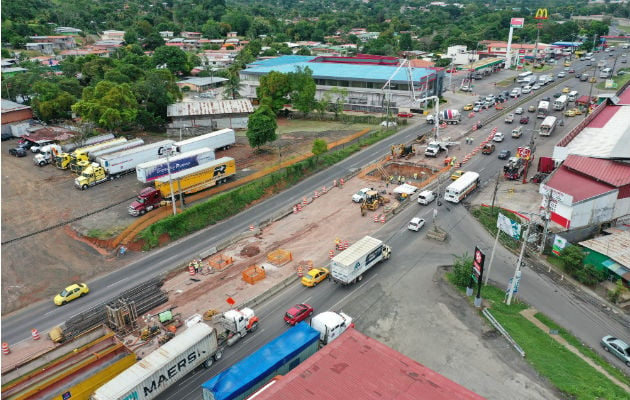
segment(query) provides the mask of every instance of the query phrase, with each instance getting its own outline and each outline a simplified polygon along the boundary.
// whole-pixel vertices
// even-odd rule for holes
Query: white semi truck
[[[381,261],[389,259],[391,254],[391,248],[382,241],[369,236],[365,236],[345,250],[333,258],[330,264],[330,272],[334,283],[349,284],[362,280],[363,274],[372,267]]]
[[[320,334],[320,341],[321,345],[326,345],[338,337],[349,327],[354,326],[351,319],[353,318],[342,312],[326,311],[317,315],[311,319],[311,327],[318,331]]]

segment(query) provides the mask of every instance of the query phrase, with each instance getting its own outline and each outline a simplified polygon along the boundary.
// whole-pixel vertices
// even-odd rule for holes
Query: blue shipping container
[[[306,322],[301,322],[283,334],[268,343],[251,355],[202,384],[203,396],[204,400],[239,400],[245,398],[277,375],[284,375],[318,350],[319,342],[319,332],[312,328]]]

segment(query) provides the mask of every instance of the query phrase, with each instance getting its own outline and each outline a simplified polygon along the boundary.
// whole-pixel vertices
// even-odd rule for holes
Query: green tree
[[[272,71],[268,74],[260,77],[260,85],[257,89],[257,95],[259,99],[268,98],[269,100],[269,106],[276,115],[288,101],[288,96],[291,91],[291,88],[288,75],[277,71]]]
[[[413,45],[412,41],[411,36],[409,33],[405,33],[400,36],[399,42],[399,46],[400,50],[406,51],[413,50]]]
[[[582,268],[584,258],[584,254],[579,246],[568,246],[563,249],[560,254],[560,258],[564,265],[564,269],[568,272],[572,274]]]
[[[322,154],[326,153],[328,150],[328,146],[325,140],[321,139],[315,139],[313,142],[312,148],[312,152],[316,157],[317,158]]]
[[[152,58],[154,67],[165,67],[171,71],[175,75],[187,75],[191,69],[190,63],[189,65],[187,53],[179,48],[171,46],[161,46],[156,49]]]
[[[472,264],[473,262],[472,257],[466,254],[455,258],[455,261],[453,265],[452,276],[452,283],[460,287],[467,287],[470,283],[471,276],[472,272]]]
[[[308,56],[312,55],[312,54],[309,48],[305,46],[301,46],[296,53],[298,55]]]
[[[151,33],[144,37],[143,41],[142,42],[144,49],[148,51],[152,51],[164,45],[165,42],[158,32],[151,32]]]
[[[76,102],[76,97],[67,92],[63,91],[57,83],[51,81],[39,80],[33,86],[33,90],[37,94],[32,103],[33,110],[40,119],[46,122],[58,119],[64,119],[70,117],[71,106]]]
[[[306,66],[306,68],[298,67],[296,71],[288,74],[288,79],[291,90],[289,96],[294,107],[306,115],[312,111],[315,106],[316,83],[312,77],[312,70]]]
[[[261,146],[267,143],[275,141],[277,138],[276,132],[277,126],[276,115],[268,105],[262,105],[249,117],[248,124],[248,129],[246,133],[250,146],[260,149]],[[268,103],[271,100],[267,99],[264,103]]]
[[[112,130],[118,129],[129,126],[135,122],[136,117],[138,110],[138,104],[128,83],[118,84],[107,81],[101,81],[94,87],[88,87],[84,89],[82,99],[72,106],[72,111],[87,121],[92,122],[102,127]]]

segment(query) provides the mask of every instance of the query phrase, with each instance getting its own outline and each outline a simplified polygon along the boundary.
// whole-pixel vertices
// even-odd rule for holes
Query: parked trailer
[[[122,151],[127,150],[141,146],[145,144],[143,139],[139,138],[137,138],[130,140],[114,145],[110,146],[106,148],[90,152],[89,157],[90,161],[93,161],[100,157],[104,155]]]
[[[226,149],[235,144],[236,139],[235,136],[235,131],[232,129],[222,129],[217,131],[212,132],[180,141],[176,143],[176,145],[182,153],[198,149],[204,147],[208,147],[214,150],[221,149]]]
[[[182,194],[186,195],[198,192],[208,188],[225,182],[236,173],[236,168],[234,159],[229,157],[223,157],[212,162],[175,173],[170,176],[162,177],[154,180],[155,188],[161,192],[163,198],[167,199],[171,198],[171,182],[176,195]]]
[[[380,261],[389,259],[391,254],[391,248],[382,241],[368,236],[366,236],[333,258],[330,264],[330,272],[334,283],[349,284],[362,280],[363,274]]]
[[[53,160],[56,167],[60,169],[73,169],[78,162],[88,160],[88,156],[90,152],[99,150],[118,144],[127,142],[127,138],[122,137],[117,138],[78,148],[71,153],[66,152],[54,154]]]
[[[91,400],[121,400],[125,399],[144,400],[154,399],[161,393],[188,373],[201,365],[208,367],[216,360],[221,358],[223,348],[218,345],[216,330],[203,323],[198,323],[186,329],[186,330],[129,368],[101,387],[91,396]]]
[[[244,399],[274,377],[280,374],[285,374],[316,352],[319,347],[320,333],[304,322],[300,322],[275,339],[271,341],[244,359],[218,374],[201,385],[204,400],[239,400]]]
[[[169,172],[169,166],[170,164],[170,173],[173,174],[199,165],[203,165],[215,160],[215,153],[213,149],[208,147],[202,147],[202,148],[186,152],[180,154],[169,158],[168,166],[165,158],[158,159],[139,164],[136,168],[137,179],[144,184],[152,181],[161,177],[167,176]]]

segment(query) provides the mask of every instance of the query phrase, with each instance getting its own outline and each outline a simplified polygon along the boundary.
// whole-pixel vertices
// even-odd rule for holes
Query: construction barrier
[[[306,197],[303,197],[302,205],[306,206],[307,205],[307,201]]]
[[[195,275],[195,271],[194,266],[191,262],[188,266],[188,269],[189,275],[193,276]]]
[[[4,342],[2,344],[2,354],[4,354],[6,355],[10,354],[10,351],[8,343]]]
[[[254,225],[253,224],[249,226],[249,231],[254,231]]]
[[[314,192],[314,197],[317,198],[319,198],[319,192],[317,191]]]
[[[378,222],[379,216],[379,214],[375,213],[373,218],[373,222]]]
[[[302,209],[302,206],[299,202],[297,205],[297,209],[299,213]]]
[[[386,222],[385,215],[386,214],[382,214],[380,220],[381,223],[385,223]]]
[[[334,250],[329,250],[329,257],[330,259],[334,258],[335,253]]]
[[[293,206],[293,214],[296,214],[298,211],[297,206]]]
[[[341,177],[339,183],[340,181],[340,186],[343,186],[344,184],[344,179],[342,178]]]
[[[344,250],[348,249],[349,245],[349,243],[346,239],[346,241],[344,241],[344,245],[343,246]]]
[[[297,269],[297,276],[299,277],[303,277],[303,270],[302,266],[298,266]]]
[[[31,330],[33,340],[39,340],[40,338],[40,337],[39,333],[37,329],[32,329],[32,332]]]

